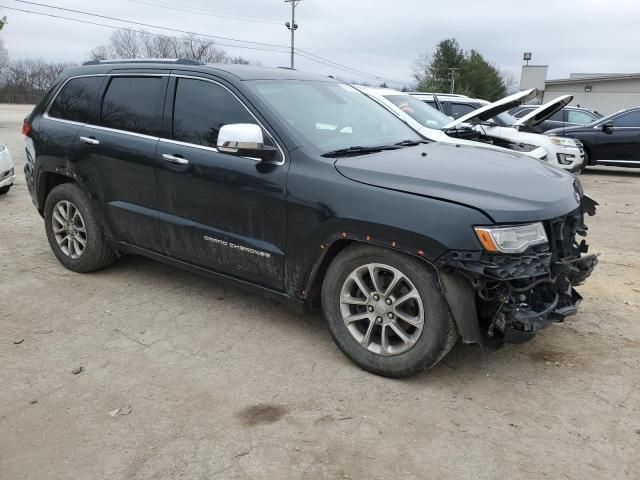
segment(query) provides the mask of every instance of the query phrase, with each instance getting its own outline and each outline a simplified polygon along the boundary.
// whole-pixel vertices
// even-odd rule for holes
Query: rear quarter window
[[[91,123],[95,121],[97,115],[98,97],[99,93],[104,77],[99,76],[95,77],[83,77],[71,79],[65,84],[60,92],[56,97],[48,112],[49,117],[82,123]]]
[[[103,99],[101,111],[101,125],[109,128],[154,136],[159,134],[161,127],[162,113],[164,97],[165,82],[163,77],[112,77]]]

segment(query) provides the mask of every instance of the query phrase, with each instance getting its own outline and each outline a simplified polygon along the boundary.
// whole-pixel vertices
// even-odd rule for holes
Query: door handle
[[[190,163],[187,159],[169,154],[162,154],[162,158],[167,161],[174,164],[179,165],[187,165]]]
[[[86,144],[93,145],[99,145],[100,143],[100,141],[92,137],[89,137],[81,136],[80,139],[81,142]]]

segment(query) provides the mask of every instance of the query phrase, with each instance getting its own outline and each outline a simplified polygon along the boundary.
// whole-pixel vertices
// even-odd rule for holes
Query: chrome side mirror
[[[272,160],[275,156],[277,152],[276,148],[264,144],[263,132],[261,127],[255,124],[228,124],[221,127],[218,135],[217,148],[221,152],[237,156],[255,158],[261,160]]]

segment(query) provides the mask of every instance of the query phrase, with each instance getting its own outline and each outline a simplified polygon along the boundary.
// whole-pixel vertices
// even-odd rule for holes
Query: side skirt
[[[221,282],[226,285],[238,288],[275,300],[284,304],[298,313],[305,313],[305,301],[292,297],[281,291],[275,290],[208,269],[142,248],[123,242],[111,242],[115,250],[127,254],[139,255],[174,266]]]

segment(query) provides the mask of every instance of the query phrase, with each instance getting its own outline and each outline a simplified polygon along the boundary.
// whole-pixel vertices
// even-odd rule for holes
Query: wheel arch
[[[405,254],[420,260],[422,264],[433,272],[436,276],[442,295],[464,343],[469,344],[480,344],[483,350],[490,351],[498,349],[499,345],[492,341],[482,332],[476,308],[475,290],[469,281],[461,275],[451,272],[442,271],[421,251],[392,242],[388,244],[374,240],[370,237],[360,238],[347,234],[342,234],[336,238],[321,245],[322,252],[319,258],[315,263],[307,281],[305,289],[302,293],[306,311],[319,311],[322,286],[327,270],[335,258],[345,249],[356,245],[367,246],[375,246]]]
[[[369,235],[362,235],[343,232],[334,235],[324,241],[320,245],[320,252],[314,262],[312,267],[303,284],[303,288],[300,295],[306,305],[307,310],[318,311],[320,306],[320,295],[324,279],[329,266],[340,252],[352,245],[375,246],[406,254],[422,260],[427,267],[438,273],[437,268],[426,256],[425,251],[396,241],[390,241],[374,238]]]
[[[65,183],[77,183],[73,178],[58,171],[54,172],[48,171],[41,171],[38,176],[37,185],[37,207],[41,216],[43,215],[47,197],[54,188]]]

